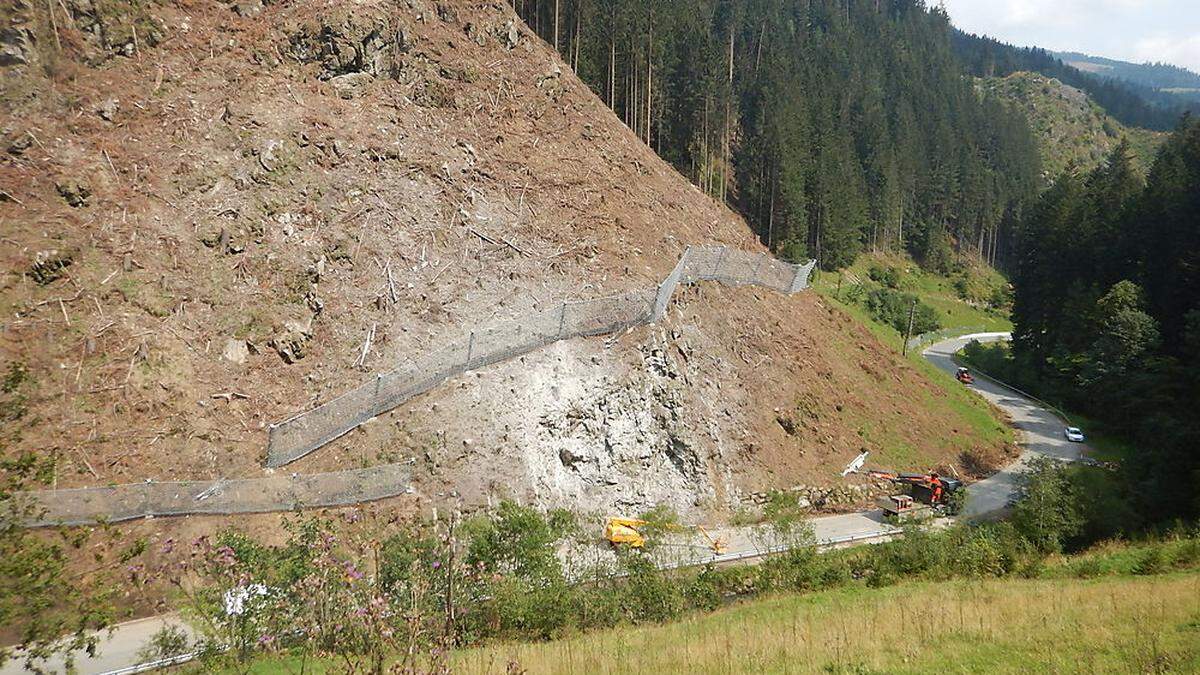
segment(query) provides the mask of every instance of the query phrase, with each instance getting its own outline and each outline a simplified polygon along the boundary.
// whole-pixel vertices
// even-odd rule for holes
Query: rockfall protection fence
[[[437,351],[419,357],[393,371],[381,373],[359,387],[269,428],[266,466],[279,467],[299,459],[375,417],[467,371],[500,362],[564,339],[614,333],[661,319],[677,286],[711,279],[728,285],[757,285],[790,294],[806,288],[815,260],[801,266],[778,261],[766,253],[755,254],[719,246],[694,246],[686,250],[671,273],[655,288],[578,302],[563,302],[552,308],[527,315],[491,328],[471,331]]]
[[[248,479],[225,479],[212,481],[149,482],[99,487],[28,492],[18,496],[17,508],[21,509],[20,520],[27,526],[85,525],[100,522],[116,522],[154,516],[219,515],[273,512],[307,508],[343,506],[393,497],[411,492],[410,469],[407,465],[393,464],[360,469],[309,475],[280,475]]]
[[[806,288],[815,262],[799,265],[785,264],[765,254],[753,254],[720,246],[690,246],[659,287],[581,302],[565,302],[550,310],[538,312],[489,329],[475,331],[433,353],[421,357],[392,372],[380,374],[358,388],[269,429],[268,466],[278,466],[294,461],[357,427],[364,422],[461,373],[523,354],[563,339],[613,333],[661,319],[677,286],[711,279],[728,285],[757,285],[790,294]],[[409,466],[393,464],[361,469],[306,475],[276,475],[259,478],[206,481],[151,482],[97,487],[26,492],[8,503],[19,510],[19,520],[28,527],[85,525],[160,516],[245,514],[352,505],[411,493]]]

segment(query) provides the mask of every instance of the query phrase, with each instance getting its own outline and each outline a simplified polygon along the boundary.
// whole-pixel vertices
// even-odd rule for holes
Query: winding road
[[[1017,477],[1032,457],[1044,455],[1067,461],[1080,461],[1086,446],[1069,442],[1063,437],[1064,422],[1056,415],[1028,398],[986,378],[978,377],[973,389],[1009,416],[1019,433],[1023,451],[1017,461],[990,477],[969,485],[964,517],[975,518],[1003,509],[1016,493]],[[138,652],[157,631],[168,625],[191,631],[176,615],[163,615],[120,624],[102,638],[95,659],[80,655],[75,668],[83,675],[138,673],[151,668],[139,666]],[[865,512],[815,518],[811,520],[818,545],[829,548],[886,540],[899,533],[899,529],[885,522],[880,511]],[[703,548],[693,548],[660,562],[661,567],[675,567],[709,563],[734,563],[762,557],[777,551],[754,540],[748,528],[728,528],[714,532],[730,546],[724,554],[715,555]],[[980,333],[942,341],[925,348],[922,356],[952,376],[958,367],[953,356],[975,338],[984,342],[1008,339],[1008,333]],[[22,672],[19,661],[11,661],[0,668],[0,675],[15,675]],[[46,663],[48,670],[62,670],[61,662]]]

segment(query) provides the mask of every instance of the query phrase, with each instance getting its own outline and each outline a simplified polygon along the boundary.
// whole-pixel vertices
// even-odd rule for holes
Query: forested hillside
[[[1108,79],[1090,75],[1062,62],[1051,53],[1041,48],[1019,48],[993,39],[954,30],[953,43],[956,52],[976,77],[1003,77],[1018,71],[1034,71],[1086,92],[1110,114],[1125,125],[1164,131],[1173,129],[1181,116],[1189,110],[1196,112],[1200,111],[1200,103],[1181,100],[1173,94],[1123,80]]]
[[[1026,114],[1039,145],[1043,174],[1050,181],[1069,168],[1087,172],[1102,164],[1119,143],[1128,141],[1138,170],[1144,174],[1153,162],[1159,146],[1166,134],[1135,127],[1126,127],[1111,117],[1083,91],[1038,73],[1019,72],[1003,77],[978,79],[978,85],[983,91],[1007,101]]]
[[[1118,147],[1105,165],[1085,176],[1064,173],[1031,210],[1022,234],[1019,260],[1014,277],[1015,369],[1019,378],[1081,411],[1103,420],[1109,428],[1133,441],[1140,453],[1125,463],[1127,483],[1139,512],[1153,521],[1171,517],[1194,517],[1200,509],[1200,454],[1200,424],[1195,413],[1200,394],[1196,370],[1200,367],[1200,120],[1187,119],[1165,143],[1144,184],[1130,162],[1127,146]]]
[[[515,3],[525,22],[564,54],[580,75],[637,134],[709,194],[737,205],[765,243],[791,260],[813,255],[826,270],[848,265],[862,249],[907,249],[935,269],[947,263],[955,246],[994,261],[1004,256],[1011,233],[1011,214],[1038,189],[1038,152],[1023,117],[991,97],[977,95],[952,51],[947,15],[914,0],[783,0],[662,2],[563,0],[551,3],[526,0]]]

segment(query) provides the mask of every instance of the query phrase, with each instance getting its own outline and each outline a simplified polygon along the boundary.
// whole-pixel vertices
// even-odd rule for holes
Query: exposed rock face
[[[72,256],[55,250],[39,251],[36,255],[35,260],[30,270],[30,275],[38,285],[47,285],[61,277],[66,269],[74,262]]]
[[[294,28],[291,32],[291,49],[293,56],[305,63],[319,63],[321,68],[318,78],[326,80],[347,74],[360,73],[375,76],[396,77],[401,67],[400,57],[411,47],[411,41],[402,26],[392,24],[388,18],[377,16],[363,16],[347,12],[340,16],[326,16],[317,24],[308,24]]]
[[[26,65],[34,59],[34,42],[32,32],[25,28],[19,27],[6,27],[0,30],[0,67]]]
[[[635,512],[653,504],[666,504],[680,512],[693,512],[698,505],[716,501],[716,489],[709,475],[709,459],[703,445],[695,434],[695,423],[686,417],[686,405],[675,365],[658,344],[642,348],[643,368],[635,369],[625,377],[615,376],[611,370],[588,363],[582,369],[606,373],[601,378],[579,377],[582,373],[557,372],[548,375],[542,409],[550,408],[519,442],[525,460],[527,477],[542,502]]]
[[[365,72],[354,72],[335,76],[329,79],[339,97],[347,100],[355,98],[362,94],[363,90],[376,78],[372,74]],[[336,142],[335,143],[335,152],[337,151]]]
[[[307,344],[311,337],[311,318],[306,321],[292,320],[284,322],[283,326],[269,342],[269,346],[276,351],[286,364],[293,364],[304,358],[307,354]]]

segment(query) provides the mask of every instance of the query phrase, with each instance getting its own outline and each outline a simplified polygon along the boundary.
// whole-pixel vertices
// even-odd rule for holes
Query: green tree
[[[37,672],[47,659],[61,655],[69,670],[73,669],[78,653],[93,655],[99,642],[98,632],[111,624],[114,613],[106,586],[111,581],[105,571],[110,569],[106,554],[97,553],[96,569],[77,573],[70,568],[70,550],[79,549],[89,540],[85,531],[31,531],[24,523],[40,514],[39,505],[24,498],[24,492],[48,484],[54,471],[54,458],[45,458],[26,453],[16,458],[0,461],[0,624],[15,630],[19,643],[14,647],[0,647],[0,665],[11,659],[20,659],[25,669]],[[135,546],[116,553],[119,561],[131,561],[141,550]],[[6,390],[16,389],[11,377],[5,384]]]
[[[1040,456],[1029,462],[1027,469],[1020,477],[1020,495],[1013,509],[1012,522],[1019,532],[1042,552],[1060,552],[1064,542],[1079,532],[1083,524],[1080,501],[1063,465],[1050,458]]]
[[[1086,356],[1086,363],[1081,380],[1085,386],[1103,380],[1123,376],[1128,368],[1158,346],[1159,333],[1156,321],[1143,310],[1145,305],[1142,289],[1132,282],[1126,280],[1117,283],[1097,302],[1094,334],[1096,338]]]

